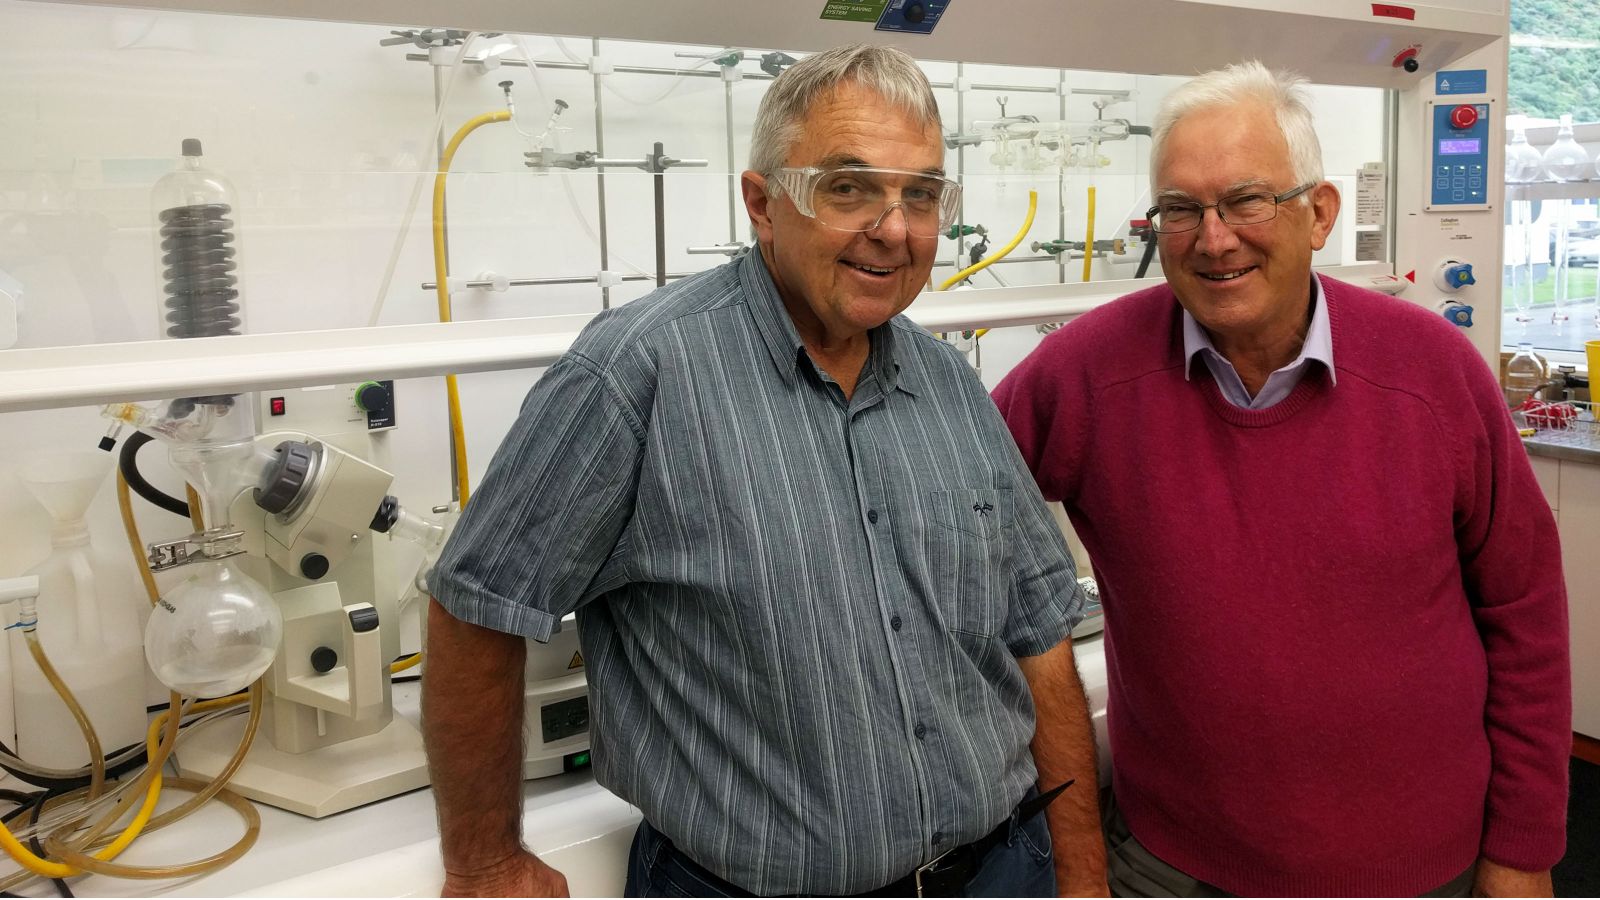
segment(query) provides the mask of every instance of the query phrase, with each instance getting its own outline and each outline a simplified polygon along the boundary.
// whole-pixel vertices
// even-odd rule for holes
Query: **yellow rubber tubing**
[[[991,265],[998,260],[1006,256],[1018,246],[1028,233],[1034,220],[1037,206],[1037,192],[1030,190],[1027,215],[1021,228],[1011,241],[996,252],[950,277],[940,285],[939,290],[944,291],[973,274]]]
[[[971,275],[985,268],[1007,255],[1018,246],[1028,233],[1034,220],[1037,206],[1037,192],[1030,190],[1027,215],[1021,228],[1011,241],[995,253],[957,273],[941,284],[939,290],[943,291]],[[974,337],[980,338],[989,331],[988,327],[976,331]]]
[[[451,303],[448,286],[448,263],[445,251],[445,210],[446,180],[454,154],[465,137],[481,126],[510,120],[510,111],[503,110],[480,115],[468,121],[457,130],[441,155],[433,189],[432,210],[432,234],[439,322],[452,321]],[[468,467],[458,385],[455,374],[446,374],[447,401],[452,445],[454,451],[460,506],[465,507],[469,494]]]
[[[1085,252],[1082,276],[1082,282],[1087,283],[1092,279],[1092,264],[1094,241],[1094,232],[1096,212],[1096,187],[1090,186],[1087,190],[1087,218],[1085,244]]]

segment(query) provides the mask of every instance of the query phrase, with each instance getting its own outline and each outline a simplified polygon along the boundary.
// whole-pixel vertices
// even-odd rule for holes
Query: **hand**
[[[569,890],[565,876],[526,850],[521,850],[490,868],[468,873],[448,873],[440,896],[445,897],[569,897]]]
[[[1481,857],[1477,863],[1472,894],[1477,897],[1553,897],[1553,885],[1550,871],[1528,872],[1501,865]]]

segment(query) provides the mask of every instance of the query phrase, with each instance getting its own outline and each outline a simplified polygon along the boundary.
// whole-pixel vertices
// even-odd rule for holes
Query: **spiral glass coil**
[[[159,213],[165,300],[165,335],[176,338],[205,337],[240,333],[241,319],[237,284],[233,226],[230,206],[222,203],[201,203],[168,208]]]

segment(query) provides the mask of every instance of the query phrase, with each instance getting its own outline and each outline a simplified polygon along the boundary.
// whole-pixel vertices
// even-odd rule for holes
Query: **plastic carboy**
[[[1507,362],[1504,392],[1508,406],[1514,408],[1519,406],[1537,391],[1547,379],[1548,373],[1547,366],[1544,360],[1534,352],[1532,344],[1527,342],[1517,344],[1516,352]]]
[[[37,636],[50,662],[85,711],[105,753],[143,740],[147,720],[144,699],[146,675],[138,617],[145,598],[129,590],[135,583],[126,556],[94,548],[83,516],[111,470],[112,457],[95,451],[67,451],[34,460],[20,468],[20,479],[52,516],[51,554],[26,574],[38,575]],[[29,761],[54,768],[78,767],[90,762],[85,739],[66,706],[35,663],[21,632],[13,629],[8,637],[16,720],[18,754]]]

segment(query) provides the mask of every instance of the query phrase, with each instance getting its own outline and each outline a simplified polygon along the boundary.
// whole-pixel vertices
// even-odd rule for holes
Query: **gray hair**
[[[1177,88],[1163,100],[1152,127],[1151,177],[1153,191],[1166,138],[1173,127],[1187,115],[1198,110],[1254,102],[1265,104],[1273,113],[1288,147],[1291,165],[1296,184],[1318,183],[1324,180],[1321,151],[1305,89],[1306,79],[1294,73],[1270,70],[1257,60],[1250,60],[1205,73]],[[1301,194],[1299,202],[1309,202],[1310,194]]]
[[[801,136],[802,122],[814,103],[842,84],[853,83],[874,92],[925,125],[940,128],[939,111],[928,80],[912,56],[895,48],[854,43],[811,55],[783,71],[761,100],[754,125],[749,166],[756,172],[766,176],[784,165],[790,149]]]

